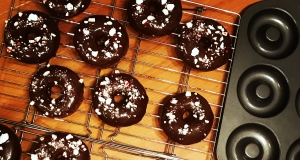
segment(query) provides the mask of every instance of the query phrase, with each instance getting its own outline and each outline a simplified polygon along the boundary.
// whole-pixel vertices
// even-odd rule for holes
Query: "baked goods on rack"
[[[56,65],[47,65],[47,66],[39,70],[33,77],[30,84],[29,89],[30,105],[35,107],[41,115],[54,118],[62,118],[68,116],[72,114],[77,110],[81,103],[83,99],[84,85],[83,81],[76,73],[69,69],[65,67]],[[61,90],[61,94],[58,98],[52,97],[51,91],[53,87],[57,87]]]
[[[198,19],[200,20],[195,19],[182,25],[178,29],[178,56],[182,59],[184,63],[193,68],[204,71],[210,71],[218,68],[226,63],[231,53],[232,42],[229,34],[223,26],[218,22],[214,20],[210,19]]]
[[[41,0],[43,5],[55,16],[58,17],[66,18],[73,17],[83,12],[87,9],[91,2],[91,0],[52,0]]]
[[[179,143],[184,145],[188,145],[200,142],[202,140],[207,136],[210,131],[212,127],[214,116],[209,104],[206,99],[199,94],[195,92],[191,92],[187,91],[188,92],[179,93],[173,96],[170,101],[165,104],[162,109],[160,121],[161,126],[166,135],[172,140]]]
[[[0,124],[0,159],[7,160],[19,160],[21,156],[21,147],[19,139],[13,131],[8,127],[2,124]]]
[[[129,40],[128,35],[125,28],[116,20],[108,16],[102,15],[95,15],[85,18],[75,30],[73,42],[74,42],[75,48],[78,54],[81,58],[83,60],[90,65],[95,66],[101,68],[107,68],[111,67],[119,62],[126,54],[128,50],[129,44]]]
[[[133,29],[140,33],[151,36],[162,36],[167,35],[174,31],[179,24],[181,20],[182,16],[182,6],[180,0],[163,0],[159,1],[149,0],[129,0],[128,3],[127,9],[128,21]]]
[[[46,160],[55,159],[67,159],[86,160],[90,160],[90,155],[89,150],[85,143],[80,139],[74,135],[66,133],[59,132],[55,132],[53,133],[39,137],[38,142],[34,147],[33,145],[33,152],[31,155],[31,160],[37,160],[44,159],[42,160],[48,159]]]
[[[138,123],[142,119],[145,114],[148,102],[148,97],[146,91],[142,85],[137,79],[130,75],[123,73],[116,73],[108,76],[102,77],[95,85],[92,98],[94,111],[103,122],[111,126],[120,127],[124,127],[132,125]]]
[[[60,42],[60,34],[58,26],[52,18],[48,15],[44,13],[38,11],[34,11],[26,10],[28,11],[19,12],[9,20],[8,20],[5,28],[4,39],[4,43],[6,44],[7,50],[11,57],[23,62],[33,64],[45,62],[49,60],[56,55]]]

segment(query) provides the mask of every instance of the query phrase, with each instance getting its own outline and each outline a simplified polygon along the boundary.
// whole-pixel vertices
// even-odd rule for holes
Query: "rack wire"
[[[231,66],[232,59],[228,59],[228,64],[213,71],[207,72],[200,72],[187,67],[176,55],[176,45],[174,41],[175,33],[169,36],[159,37],[148,37],[135,32],[126,21],[126,0],[93,0],[88,9],[77,17],[69,19],[63,19],[55,18],[61,31],[61,44],[56,56],[46,63],[40,64],[25,64],[10,57],[5,48],[3,41],[1,46],[0,65],[0,122],[6,124],[16,131],[22,146],[22,159],[30,159],[31,145],[35,143],[38,136],[57,131],[68,132],[76,135],[84,141],[89,147],[92,159],[215,159],[214,154],[215,143],[221,117],[222,107]],[[96,80],[102,76],[115,71],[116,70],[133,75],[143,84],[150,99],[145,117],[137,124],[129,127],[119,128],[114,128],[103,123],[92,110],[91,91]],[[93,14],[103,14],[113,17],[125,26],[130,38],[130,46],[126,57],[117,65],[112,68],[99,70],[84,63],[77,55],[72,43],[73,29],[82,19]],[[84,80],[85,86],[84,101],[75,113],[63,119],[53,119],[41,116],[29,105],[28,88],[31,79],[38,69],[48,64],[58,64],[69,68],[76,72]],[[159,112],[166,98],[178,92],[182,92],[187,90],[198,92],[208,100],[215,115],[213,126],[208,136],[202,141],[196,144],[185,146],[172,142],[163,132],[159,125]],[[231,34],[234,49],[240,18],[239,14],[226,10],[187,0],[181,0],[184,9],[182,23],[186,22],[195,17],[213,19],[220,22]],[[33,9],[48,13],[41,7],[42,3],[37,0],[12,0],[8,19],[18,12]],[[206,9],[200,14],[196,14],[195,10],[200,7]]]

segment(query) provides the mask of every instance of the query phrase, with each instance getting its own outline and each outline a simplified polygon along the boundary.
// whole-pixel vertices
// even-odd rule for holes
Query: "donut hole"
[[[207,50],[212,44],[213,43],[212,40],[206,37],[201,37],[201,38],[198,43],[201,49],[202,48],[205,50]]]
[[[193,114],[191,110],[187,110],[183,112],[182,118],[184,122],[191,122],[193,119]]]
[[[58,155],[53,159],[58,160],[66,160],[68,159],[62,156],[64,155]]]
[[[114,102],[121,105],[126,103],[126,97],[122,95],[116,95],[112,98],[114,98]]]
[[[263,84],[259,84],[256,88],[256,92],[255,90],[257,97],[259,97],[261,99],[266,99],[271,96],[272,91],[270,87],[266,84],[262,83]]]
[[[104,47],[108,45],[109,44],[105,44],[108,43],[106,41],[108,40],[108,36],[104,34],[101,34],[97,36],[96,35],[95,42],[98,47]]]
[[[149,4],[149,9],[151,13],[156,13],[162,10],[162,8],[161,4],[157,1],[151,1]]]
[[[54,160],[66,160],[69,159],[63,156],[63,152],[60,152],[54,156]]]
[[[246,144],[245,151],[246,156],[253,159],[259,157],[260,153],[261,155],[260,150],[261,150],[259,145],[258,145],[254,143],[249,143],[247,146]]]
[[[248,137],[244,139],[242,139],[239,143],[238,141],[236,151],[239,155],[237,156],[242,157],[246,157],[248,159],[260,159],[263,155],[262,150],[262,146],[261,146],[259,141],[254,138],[250,138]]]
[[[30,30],[26,32],[28,33],[24,34],[27,36],[25,37],[29,42],[32,41],[37,41],[38,39],[36,38],[41,37],[39,33],[38,32],[33,30]]]
[[[265,25],[258,29],[258,30],[256,34],[257,40],[261,46],[262,47],[267,50],[274,51],[278,50],[283,42],[283,38],[280,31],[277,27],[270,25]],[[263,35],[265,36],[262,36]]]
[[[268,84],[268,83],[262,80],[258,80],[253,82],[252,82],[248,85],[247,90],[247,95],[249,99],[255,106],[263,108],[265,106],[266,106],[272,102],[274,95],[273,91],[274,92]]]
[[[56,85],[52,87],[51,88],[51,98],[53,99],[57,99],[61,97],[63,90],[61,86]]]

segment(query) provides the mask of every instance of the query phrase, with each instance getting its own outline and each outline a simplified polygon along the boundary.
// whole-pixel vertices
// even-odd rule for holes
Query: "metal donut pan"
[[[299,132],[300,128],[300,82],[299,84],[300,74],[298,68],[300,67],[299,58],[300,60],[299,29],[300,17],[299,2],[293,1],[262,1],[249,6],[243,10],[241,17],[240,30],[239,28],[237,43],[227,89],[227,93],[224,104],[223,117],[221,124],[217,142],[217,157],[221,160],[238,160],[242,159],[247,160],[257,159],[270,160],[295,160],[300,158],[300,151],[299,142],[300,136]]]

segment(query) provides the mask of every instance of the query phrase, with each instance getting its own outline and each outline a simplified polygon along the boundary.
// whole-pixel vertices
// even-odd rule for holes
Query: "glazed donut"
[[[41,0],[45,7],[52,13],[57,17],[67,18],[69,17],[73,17],[81,13],[87,9],[91,1],[92,0],[60,0],[62,1],[56,0]]]
[[[177,94],[173,96],[171,100],[164,105],[161,114],[161,125],[163,130],[170,139],[174,141],[184,145],[188,145],[200,142],[202,140],[207,136],[211,129],[214,120],[214,116],[209,104],[205,98],[195,92],[191,92],[187,91],[187,92]],[[186,113],[188,117],[183,117]]]
[[[17,14],[9,20],[8,20],[5,28],[4,39],[7,48],[7,52],[13,57],[18,60],[23,62],[33,64],[45,62],[49,60],[56,55],[59,46],[60,40],[60,34],[59,29],[57,25],[53,19],[48,15],[38,11],[24,11]]]
[[[92,97],[93,103],[94,111],[103,122],[111,126],[118,127],[123,127],[132,125],[138,123],[142,119],[145,114],[148,102],[148,97],[145,90],[138,80],[131,76],[123,73],[119,73],[117,74],[113,74],[104,77],[97,82],[94,89],[93,98]],[[121,100],[116,99],[118,96]]]
[[[143,34],[151,36],[163,36],[169,34],[174,31],[179,24],[181,20],[182,14],[182,8],[180,0],[129,0],[127,10],[128,20],[133,29]]]
[[[84,142],[75,136],[74,135],[60,132],[54,132],[54,133],[44,136],[43,136],[38,139],[38,143],[33,148],[33,152],[31,155],[31,160],[42,160],[40,159],[47,160],[65,159],[74,160],[90,160],[90,156],[88,148]]]
[[[184,61],[184,63],[193,68],[204,71],[208,71],[213,70],[223,65],[227,62],[229,57],[231,53],[231,39],[229,34],[226,30],[221,24],[216,21],[209,19],[202,19],[200,20],[193,20],[179,27],[178,46],[179,51],[178,54],[180,58]]]
[[[29,88],[30,105],[33,106],[44,116],[56,118],[62,118],[72,114],[77,110],[83,99],[83,95],[84,89],[83,79],[80,79],[76,73],[69,69],[61,66],[53,65],[54,66],[47,65],[47,66],[38,71],[34,76],[31,81]],[[57,98],[51,98],[51,90],[53,86],[60,87],[62,95]]]
[[[20,160],[22,151],[19,139],[16,135],[11,129],[4,125],[0,124],[0,159],[3,160]]]
[[[126,54],[129,47],[129,39],[126,30],[119,22],[112,18],[107,16],[101,15],[94,15],[83,20],[80,24],[75,31],[74,40],[74,44],[77,52],[80,57],[87,63],[94,66],[101,68],[107,68],[112,66],[119,62]]]

